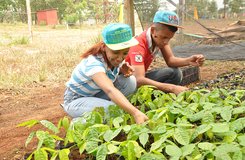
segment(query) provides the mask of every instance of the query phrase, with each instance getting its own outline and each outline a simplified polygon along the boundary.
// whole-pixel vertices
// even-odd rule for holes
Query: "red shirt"
[[[139,42],[139,44],[135,46],[131,47],[125,60],[127,62],[131,65],[144,65],[145,69],[146,72],[152,62],[154,58],[154,55],[150,49],[151,45],[147,39],[151,39],[150,34],[151,33],[146,33],[149,31],[147,30],[146,30],[137,37],[136,38]],[[150,44],[150,48],[149,46]]]

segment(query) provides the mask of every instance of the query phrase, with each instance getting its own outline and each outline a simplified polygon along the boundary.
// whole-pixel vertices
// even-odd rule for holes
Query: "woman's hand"
[[[131,77],[129,76],[133,75],[134,69],[130,66],[128,62],[125,62],[120,68],[120,72],[126,77]]]
[[[141,124],[146,121],[148,120],[148,118],[145,114],[138,110],[139,111],[135,111],[137,112],[133,115],[135,121],[137,124]]]

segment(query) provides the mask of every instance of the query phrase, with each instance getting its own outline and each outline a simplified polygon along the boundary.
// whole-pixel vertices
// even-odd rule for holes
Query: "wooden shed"
[[[49,9],[47,10],[43,10],[37,11],[37,23],[38,25],[42,24],[49,25],[54,25],[58,24],[58,22],[57,9]]]

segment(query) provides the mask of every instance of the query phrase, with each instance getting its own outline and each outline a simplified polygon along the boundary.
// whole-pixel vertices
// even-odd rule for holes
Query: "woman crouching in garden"
[[[81,117],[84,113],[92,111],[97,106],[104,107],[106,111],[110,105],[116,104],[133,116],[136,123],[141,124],[149,118],[145,114],[140,111],[129,102],[126,97],[131,94],[136,90],[136,80],[132,73],[133,72],[129,65],[123,61],[127,54],[130,47],[138,44],[138,41],[132,37],[132,29],[126,24],[115,23],[107,25],[102,32],[103,41],[93,46],[82,55],[82,60],[73,71],[70,80],[66,84],[67,88],[64,95],[64,109],[72,118]]]

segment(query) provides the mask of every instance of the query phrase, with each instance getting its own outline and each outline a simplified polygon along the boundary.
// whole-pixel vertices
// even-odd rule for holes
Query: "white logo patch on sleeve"
[[[142,62],[143,60],[142,55],[135,55],[135,61],[138,62]]]

